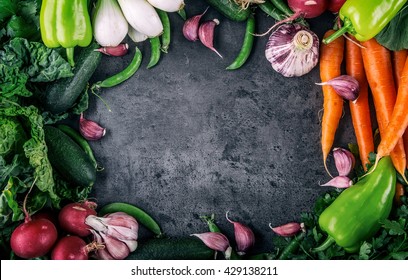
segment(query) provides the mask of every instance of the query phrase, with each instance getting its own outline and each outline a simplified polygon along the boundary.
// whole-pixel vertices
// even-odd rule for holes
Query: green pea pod
[[[88,10],[88,0],[43,0],[41,5],[40,16],[40,27],[42,40],[47,47],[51,48],[62,47],[66,48],[68,62],[74,67],[74,47],[77,46],[86,47],[92,42],[92,30],[90,18]]]
[[[408,0],[347,0],[340,9],[339,14],[340,18],[343,22],[343,27],[329,37],[324,39],[323,42],[327,44],[333,41],[345,33],[348,32],[354,36],[358,41],[366,41],[374,37],[392,20],[407,1]]]
[[[343,191],[333,203],[323,211],[319,218],[319,224],[322,230],[328,233],[328,238],[322,245],[314,249],[314,252],[323,251],[334,242],[349,252],[353,253],[358,251],[362,243],[373,236],[380,228],[381,222],[389,216],[391,210],[396,187],[396,172],[391,161],[390,157],[384,157],[378,164],[375,170],[370,170],[365,177],[360,180],[353,186]]]
[[[115,202],[116,203],[111,203],[103,207],[98,213],[101,217],[102,216],[109,213],[119,212],[123,212],[135,218],[139,222],[159,237],[162,237],[163,234],[158,224],[151,216],[141,209],[133,205],[127,203]]]
[[[253,15],[250,15],[247,21],[246,29],[244,39],[243,45],[242,46],[240,52],[232,64],[229,65],[226,69],[230,70],[234,70],[240,68],[246,62],[250,55],[253,46],[255,27],[255,19]]]

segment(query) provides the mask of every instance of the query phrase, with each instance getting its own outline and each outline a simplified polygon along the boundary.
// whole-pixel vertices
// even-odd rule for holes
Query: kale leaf
[[[403,7],[384,29],[375,37],[378,42],[390,50],[397,51],[397,50],[408,49],[408,30],[406,27],[408,24],[408,4],[405,4]]]
[[[28,76],[28,81],[33,82],[50,82],[61,78],[65,78],[73,76],[71,67],[67,61],[54,49],[47,48],[44,44],[36,42],[31,42],[22,38],[14,38],[9,43],[4,46],[4,50],[0,50],[0,63],[10,67],[17,67],[22,73],[26,73]]]

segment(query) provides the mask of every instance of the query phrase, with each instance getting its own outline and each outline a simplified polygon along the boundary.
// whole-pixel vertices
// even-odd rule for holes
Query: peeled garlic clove
[[[106,129],[102,127],[97,123],[93,121],[84,118],[82,113],[81,112],[79,123],[79,130],[82,136],[86,139],[92,141],[98,140],[102,138],[105,134],[106,133]]]
[[[270,36],[266,46],[265,55],[267,59],[271,64],[273,69],[284,76],[287,77],[301,76],[309,72],[317,65],[319,57],[319,39],[316,34],[303,25],[297,23],[293,24],[281,24]]]
[[[223,58],[221,54],[215,49],[213,45],[215,28],[220,23],[218,19],[214,19],[209,21],[204,22],[199,26],[198,35],[200,40],[203,44],[205,46],[216,53],[219,57]]]
[[[254,245],[255,241],[255,236],[252,230],[248,227],[238,222],[231,221],[228,217],[228,213],[227,211],[226,218],[229,222],[233,224],[234,228],[235,242],[236,240],[237,248],[237,252],[239,255],[243,255]]]
[[[359,96],[359,92],[360,90],[358,81],[353,77],[348,75],[342,75],[328,81],[320,83],[315,83],[318,85],[328,85],[332,87],[336,92],[339,95],[343,98],[350,101],[355,102]]]
[[[333,178],[328,182],[320,186],[329,186],[339,188],[347,188],[351,186],[352,186],[353,183],[351,179],[345,176],[338,176]]]
[[[339,176],[348,176],[353,168],[354,168],[355,160],[354,155],[349,151],[345,149],[341,148],[336,148],[334,149],[333,150],[333,156],[335,161],[335,165],[339,174]]]
[[[93,31],[95,40],[103,47],[108,46],[116,46],[120,44],[126,36],[128,31],[128,24],[116,0],[98,0],[96,4],[93,16]]]
[[[277,227],[271,227],[271,223],[269,226],[272,230],[272,231],[281,236],[288,237],[292,236],[296,234],[301,230],[303,229],[303,224],[300,224],[295,222],[291,222]]]
[[[206,233],[196,234],[191,234],[191,236],[195,236],[199,238],[206,246],[213,250],[222,252],[224,253],[226,258],[229,258],[232,250],[229,242],[227,238],[224,234],[217,232],[204,232]]]

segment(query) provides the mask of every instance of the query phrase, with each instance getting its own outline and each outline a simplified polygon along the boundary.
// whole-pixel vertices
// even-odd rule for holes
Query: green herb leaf
[[[388,230],[390,235],[401,235],[406,234],[406,233],[403,227],[396,221],[384,220],[382,224],[383,227],[387,230]]]
[[[372,251],[372,245],[366,242],[364,242],[361,246],[359,252],[359,259],[362,260],[368,260],[370,255]]]
[[[393,259],[398,260],[404,260],[408,259],[408,252],[394,252],[396,253],[391,253],[390,255]]]
[[[394,51],[397,50],[408,49],[408,30],[406,27],[408,24],[408,4],[405,4],[401,10],[379,34],[375,37],[378,42],[382,45],[389,49]]]
[[[18,1],[10,0],[4,0],[0,1],[0,24],[8,18],[17,13],[18,5]]]

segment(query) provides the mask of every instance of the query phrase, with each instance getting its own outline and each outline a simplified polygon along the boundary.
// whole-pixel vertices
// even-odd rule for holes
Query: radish
[[[59,240],[53,249],[51,255],[51,260],[88,260],[89,258],[88,256],[90,252],[97,250],[100,248],[104,248],[104,246],[95,242],[88,244],[81,238],[77,236],[65,236]]]
[[[323,13],[324,13],[327,7],[327,0],[288,0],[288,4],[290,8],[294,11],[296,16],[295,18],[299,18],[297,17],[302,16],[305,18],[314,18],[319,16]]]
[[[87,216],[92,215],[96,215],[95,207],[97,206],[95,202],[86,201],[81,203],[72,203],[68,204],[62,208],[60,212],[58,217],[59,223],[62,229],[69,233],[77,235],[83,237],[88,236],[91,232],[91,227],[84,223]]]
[[[347,1],[345,0],[328,0],[328,5],[327,9],[332,12],[334,13],[338,13],[343,4]]]
[[[58,238],[57,230],[55,226],[50,220],[42,218],[36,219],[35,220],[31,218],[26,208],[27,197],[31,190],[31,188],[23,201],[23,211],[25,215],[25,219],[24,223],[19,225],[12,233],[10,243],[12,251],[19,257],[28,259],[30,258],[34,258],[46,255],[50,250]]]

